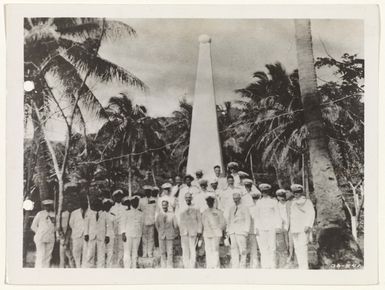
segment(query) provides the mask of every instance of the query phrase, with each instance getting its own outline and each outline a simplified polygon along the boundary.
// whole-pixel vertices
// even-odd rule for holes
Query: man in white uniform
[[[113,236],[113,229],[109,223],[106,212],[102,210],[103,208],[101,200],[97,199],[91,205],[91,210],[90,210],[85,223],[84,239],[88,243],[87,248],[86,265],[87,269],[95,266],[95,257],[97,261],[96,266],[98,268],[105,268],[106,244],[108,244],[110,240],[110,236]]]
[[[315,212],[314,207],[311,201],[304,196],[303,188],[302,185],[296,184],[291,185],[291,190],[294,194],[294,198],[291,203],[290,212],[290,218],[289,227],[292,234],[295,254],[297,258],[298,264],[299,269],[308,269],[308,253],[307,248],[308,240],[308,236],[311,232],[311,228],[313,227],[315,216]]]
[[[280,219],[277,200],[271,196],[271,186],[268,184],[260,184],[259,188],[262,194],[262,198],[257,201],[253,212],[257,238],[259,247],[261,252],[261,264],[262,268],[276,268],[276,259],[275,255],[276,249],[276,233],[280,227]]]
[[[35,233],[34,240],[36,247],[36,253],[35,268],[49,268],[53,250],[55,239],[55,217],[53,205],[53,200],[47,199],[41,202],[43,209],[39,212],[38,212],[33,221],[31,226],[31,230]]]
[[[287,205],[286,196],[286,189],[278,189],[276,192],[276,197],[278,201],[278,206],[281,223],[280,229],[277,233],[276,237],[277,237],[276,245],[277,245],[276,253],[277,257],[277,268],[285,268],[288,261],[289,245],[288,229],[289,225]]]
[[[176,206],[177,206],[176,202],[176,198],[171,195],[171,191],[172,185],[169,183],[165,183],[160,187],[162,188],[162,192],[159,198],[158,199],[158,212],[162,207],[162,203],[165,199],[168,203],[170,213],[171,212],[175,212]]]
[[[155,225],[158,232],[159,246],[160,251],[161,255],[161,268],[173,268],[173,242],[177,235],[178,227],[176,217],[174,213],[168,211],[169,206],[167,199],[162,202],[162,209],[156,217]]]
[[[225,220],[222,211],[215,208],[214,206],[216,198],[214,194],[212,192],[206,196],[206,200],[208,208],[202,213],[203,237],[204,237],[206,257],[206,268],[219,268],[220,264],[219,258],[219,254],[220,238],[224,235],[224,231],[226,226]]]
[[[219,205],[219,201],[222,194],[223,190],[219,189],[218,186],[219,185],[218,180],[219,179],[215,178],[210,181],[210,183],[211,191],[215,197],[215,199],[214,208],[218,209]],[[207,200],[206,201],[207,203]]]
[[[195,173],[196,179],[192,181],[193,185],[194,185],[198,187],[199,187],[199,182],[202,178],[203,180],[203,171],[200,169],[198,169]]]
[[[220,190],[224,190],[227,186],[227,181],[226,177],[222,175],[221,168],[221,166],[220,165],[216,165],[215,167],[214,165],[214,172],[215,178],[218,182],[218,189]]]
[[[139,205],[139,198],[135,195],[131,200],[131,209],[125,212],[123,219],[121,223],[121,228],[120,232],[124,243],[124,268],[137,268],[137,263],[138,251],[140,242],[143,232],[144,220],[144,216],[142,212],[138,209]]]
[[[143,213],[144,217],[144,223],[142,239],[142,249],[143,257],[153,257],[154,245],[155,222],[155,218],[157,205],[157,201],[156,197],[152,196],[152,187],[144,186],[145,195],[140,201],[140,209]]]
[[[103,208],[106,214],[107,219],[108,227],[113,229],[115,228],[115,223],[116,221],[115,216],[112,212],[111,214],[111,209],[115,202],[111,199],[105,199],[107,198],[103,199]],[[112,268],[113,266],[113,253],[115,241],[114,242],[115,238],[114,230],[113,231],[112,229],[109,243],[106,244],[106,267],[108,268]]]
[[[207,207],[206,199],[207,194],[213,192],[208,190],[208,181],[205,179],[201,179],[199,182],[200,187],[200,191],[196,192],[198,193],[193,194],[193,198],[195,206],[199,209],[201,213],[208,208]]]
[[[192,193],[187,192],[185,196],[187,207],[180,212],[179,225],[179,230],[181,238],[181,243],[183,256],[183,260],[184,268],[195,268],[196,260],[196,248],[197,242],[200,237],[202,233],[202,223],[200,209],[196,205],[192,203],[193,197]]]
[[[183,184],[182,181],[181,177],[177,175],[176,177],[175,175],[175,184],[172,188],[171,191],[171,195],[176,198],[179,196],[179,192]]]
[[[254,206],[254,202],[252,196],[252,195],[256,195],[261,194],[253,185],[253,181],[250,179],[245,179],[241,182],[243,183],[242,190],[242,196],[241,203],[245,206],[249,207]]]
[[[239,187],[235,186],[234,182],[234,178],[232,175],[228,175],[230,176],[227,176],[227,183],[228,183],[227,187],[221,194],[219,198],[219,201],[218,208],[224,212],[225,219],[227,219],[229,210],[232,205],[233,207],[234,202],[233,201],[233,192],[237,192],[241,193],[242,189]]]
[[[71,229],[72,249],[73,255],[75,262],[76,268],[85,267],[85,263],[87,251],[87,244],[84,239],[85,225],[89,210],[88,207],[88,200],[86,196],[82,195],[79,199],[80,203],[80,207],[72,212],[69,222],[69,225]]]
[[[235,191],[233,194],[233,198],[234,204],[230,208],[228,212],[227,225],[227,235],[230,236],[231,246],[231,262],[233,268],[246,268],[247,248],[247,239],[250,231],[251,219],[249,209],[241,204],[241,195],[240,191]]]
[[[256,203],[258,199],[259,199],[261,195],[260,191],[256,188],[251,179],[243,179],[243,185],[244,185],[241,203],[249,208],[250,213],[251,217],[251,223],[250,230],[247,243],[248,247],[248,251],[250,255],[250,268],[256,268],[259,266],[258,253],[258,244],[256,236],[254,218],[253,213],[255,210]]]
[[[122,237],[119,232],[120,228],[120,224],[122,219],[122,214],[126,211],[126,207],[122,203],[122,199],[125,195],[122,189],[116,189],[112,194],[112,198],[115,202],[113,206],[110,211],[114,216],[115,220],[114,225],[114,234],[115,238],[114,239],[113,254],[112,263],[113,267],[123,267],[123,251],[124,253]]]
[[[239,169],[239,166],[237,162],[230,162],[227,167],[228,169],[228,170],[233,177],[234,179],[234,184],[236,187],[240,187],[241,185],[241,181],[240,177],[238,173]]]
[[[182,186],[179,192],[178,199],[177,197],[178,203],[177,201],[178,204],[177,218],[179,218],[179,212],[185,208],[187,207],[186,201],[185,198],[185,194],[188,192],[192,193],[194,195],[199,192],[200,189],[196,186],[192,184],[192,182],[194,179],[192,175],[188,174],[184,177],[184,180],[185,184],[183,185]]]

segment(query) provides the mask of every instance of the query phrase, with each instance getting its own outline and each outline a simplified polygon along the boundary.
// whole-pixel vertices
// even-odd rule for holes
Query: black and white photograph
[[[256,275],[262,270],[302,270],[360,272],[368,266],[365,250],[375,241],[366,238],[367,201],[377,197],[377,192],[367,192],[367,100],[378,96],[367,93],[367,67],[364,18],[350,17],[251,17],[122,17],[124,13],[111,17],[110,13],[96,17],[80,16],[68,8],[64,17],[46,14],[22,17],[22,51],[22,88],[8,98],[21,100],[23,111],[13,118],[23,119],[22,146],[18,152],[22,161],[20,192],[16,192],[21,217],[15,226],[23,229],[18,249],[22,250],[22,268],[37,272],[49,268],[65,272],[72,268],[122,270],[144,272],[159,269],[204,270],[247,269]]]

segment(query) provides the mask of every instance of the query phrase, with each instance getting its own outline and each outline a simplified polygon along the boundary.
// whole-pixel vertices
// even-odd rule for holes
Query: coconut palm
[[[319,246],[318,253],[321,265],[328,267],[331,263],[352,262],[356,263],[362,262],[362,256],[358,246],[355,242],[350,231],[346,230],[345,219],[341,198],[342,193],[338,187],[337,180],[332,164],[329,152],[321,110],[321,99],[316,90],[317,86],[313,52],[310,20],[304,19],[302,20],[295,20],[295,34],[299,75],[299,81],[305,121],[308,132],[308,144],[314,188],[317,200],[317,226],[319,230],[318,241]]]
[[[167,143],[171,143],[170,148],[170,157],[177,160],[178,166],[178,171],[180,174],[187,165],[187,161],[190,138],[190,133],[192,116],[192,112],[193,108],[191,104],[186,101],[186,99],[182,99],[179,103],[179,109],[174,111],[171,118],[168,119],[166,125],[166,132],[165,137]]]
[[[34,130],[34,138],[39,149],[38,154],[37,166],[39,174],[41,199],[49,197],[49,189],[46,184],[47,170],[47,146],[42,129],[43,124],[49,119],[49,112],[55,105],[60,115],[66,122],[68,129],[67,137],[68,149],[70,144],[72,124],[76,123],[81,126],[85,135],[84,111],[91,112],[99,117],[105,117],[103,108],[86,83],[92,78],[104,82],[119,81],[125,84],[144,88],[143,83],[132,74],[123,68],[101,57],[98,52],[102,42],[106,40],[113,40],[122,36],[132,36],[136,33],[130,26],[118,21],[94,18],[24,18],[24,51],[25,79],[33,81],[35,89],[25,95],[25,105],[35,108],[31,111],[31,117]],[[65,174],[66,158],[61,170],[61,176]],[[64,108],[63,102],[68,103],[69,110]],[[49,81],[53,79],[54,84]],[[55,90],[51,89],[55,85]]]
[[[140,174],[139,169],[145,168],[151,170],[155,156],[164,156],[165,148],[165,144],[160,134],[161,126],[157,120],[148,116],[145,106],[134,105],[128,96],[122,93],[118,96],[111,97],[105,111],[108,117],[108,121],[100,128],[97,138],[100,140],[102,137],[106,142],[101,151],[101,159],[111,159],[116,161],[114,162],[121,165],[128,159],[128,174],[129,192],[131,195],[132,189],[132,173]]]
[[[240,102],[243,106],[243,112],[238,121],[233,124],[234,132],[238,137],[246,153],[245,158],[256,156],[260,156],[260,160],[255,160],[259,163],[262,163],[264,168],[273,167],[276,171],[278,186],[285,187],[284,176],[290,176],[293,181],[293,168],[297,164],[304,172],[306,167],[302,165],[302,159],[306,158],[307,144],[306,139],[307,131],[303,121],[303,114],[299,91],[297,70],[288,75],[280,63],[276,63],[271,65],[266,65],[267,72],[259,71],[253,74],[255,81],[243,89],[235,90],[244,98]],[[291,163],[291,167],[286,165]]]

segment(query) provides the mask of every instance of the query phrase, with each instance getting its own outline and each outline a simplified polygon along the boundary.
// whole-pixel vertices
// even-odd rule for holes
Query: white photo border
[[[6,129],[6,284],[61,284],[210,284],[264,284],[361,285],[376,284],[378,280],[378,143],[379,33],[379,13],[377,5],[193,5],[109,5],[69,4],[60,5],[42,4],[28,5],[6,5],[7,73]],[[225,19],[248,18],[265,19],[269,18],[282,19],[308,18],[313,19],[363,19],[365,27],[365,94],[370,97],[365,97],[365,190],[367,193],[365,203],[365,267],[360,270],[304,270],[222,269],[215,270],[201,269],[186,270],[182,269],[41,269],[22,268],[22,233],[23,151],[24,128],[23,123],[23,17],[97,17],[120,18],[220,18]]]

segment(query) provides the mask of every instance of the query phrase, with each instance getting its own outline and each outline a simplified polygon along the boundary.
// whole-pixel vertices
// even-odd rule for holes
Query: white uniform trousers
[[[155,226],[153,225],[146,225],[143,227],[142,246],[143,257],[153,257],[154,245],[154,236]]]
[[[72,252],[75,263],[76,268],[84,267],[86,266],[84,262],[85,262],[86,257],[87,253],[87,242],[85,242],[83,237],[79,237],[79,238],[72,239]]]
[[[124,255],[123,259],[124,263],[124,268],[137,268],[137,263],[138,251],[141,238],[139,237],[127,237],[127,239],[123,246],[124,248]]]
[[[71,247],[72,249],[71,244],[67,245],[64,245],[64,243],[61,239],[60,242],[60,250],[59,248],[60,254],[59,252],[60,256],[59,268],[65,268],[66,264],[66,259],[68,259],[68,264],[67,264],[69,268],[74,268],[76,267],[74,258],[72,252]]]
[[[87,253],[86,257],[85,266],[87,268],[93,268],[95,265],[95,257],[96,259],[96,268],[105,268],[105,263],[106,245],[104,240],[99,240],[95,239],[87,242]]]
[[[206,261],[206,268],[219,268],[220,263],[219,258],[219,249],[220,237],[205,237],[204,239],[205,243]]]
[[[111,236],[109,242],[106,246],[106,268],[112,268],[113,266],[113,260],[114,242],[115,238],[113,236],[111,239]]]
[[[50,261],[52,256],[52,252],[54,247],[54,242],[35,242],[36,247],[36,251],[35,268],[49,268],[50,266]]]
[[[161,256],[161,267],[164,268],[173,268],[173,239],[159,239],[159,245]]]
[[[258,243],[257,241],[256,234],[249,234],[247,243],[248,245],[247,247],[249,251],[250,257],[250,268],[257,268],[259,267],[258,250]]]
[[[276,268],[275,252],[276,250],[276,231],[274,230],[259,230],[258,243],[260,249],[261,255],[261,267],[264,268]]]
[[[196,246],[195,241],[196,243],[197,236],[181,236],[181,241],[183,260],[184,268],[195,268],[196,260]]]
[[[122,236],[121,234],[115,234],[114,240],[113,253],[112,263],[114,268],[119,268],[123,267],[123,254],[124,250]]]
[[[308,269],[308,251],[307,247],[308,239],[308,235],[304,232],[300,232],[302,233],[292,233],[293,240],[294,246],[294,250],[297,260],[299,269]]]
[[[235,234],[231,234],[230,236],[231,246],[231,258],[232,268],[245,268],[246,266],[247,250],[247,236]]]

